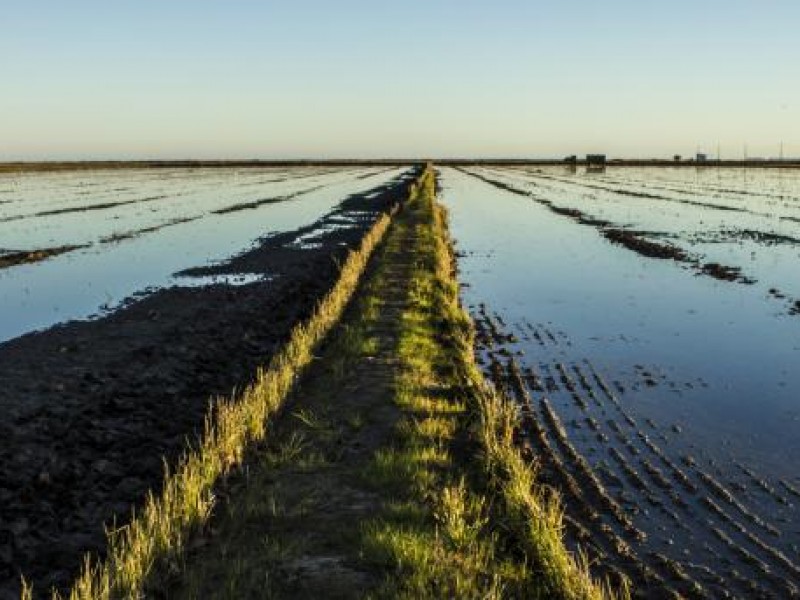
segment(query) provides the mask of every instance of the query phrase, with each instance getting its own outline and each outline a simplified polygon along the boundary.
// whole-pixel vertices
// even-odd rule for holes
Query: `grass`
[[[405,307],[401,315],[396,353],[398,365],[395,371],[394,401],[400,411],[392,444],[377,451],[361,475],[370,486],[390,492],[380,515],[361,524],[364,555],[385,569],[385,579],[370,595],[377,598],[440,598],[444,597],[497,598],[507,594],[524,595],[524,585],[529,573],[526,563],[505,552],[490,522],[490,503],[473,489],[464,476],[464,457],[457,449],[467,434],[467,406],[454,394],[451,361],[454,357],[447,339],[453,328],[465,327],[463,315],[444,311],[444,299],[457,290],[451,276],[450,264],[442,264],[437,250],[442,242],[435,227],[438,211],[434,203],[435,175],[430,168],[419,182],[395,227],[397,237],[404,240],[406,260],[410,261]],[[456,314],[458,321],[447,319]]]
[[[367,542],[392,558],[398,573],[381,592],[395,597],[540,597],[597,599],[628,595],[626,589],[617,593],[592,578],[585,560],[568,552],[563,544],[563,515],[558,496],[537,483],[535,466],[525,461],[512,439],[517,416],[514,406],[487,385],[474,361],[472,323],[460,305],[444,209],[434,202],[434,180],[424,180],[419,199],[418,245],[413,251],[417,263],[410,286],[410,309],[404,314],[399,352],[401,366],[397,402],[408,415],[399,425],[401,446],[377,455],[372,476],[382,483],[415,488],[416,516],[432,511],[436,525],[433,530],[418,519],[377,520],[366,528]],[[475,456],[458,455],[459,443],[475,451]],[[476,457],[480,466],[478,474],[469,465]],[[471,439],[463,440],[464,427],[471,428]]]
[[[87,557],[81,574],[69,593],[70,600],[142,597],[147,581],[155,571],[175,571],[187,540],[209,517],[215,502],[213,487],[220,478],[241,462],[246,448],[266,436],[268,419],[280,408],[296,380],[312,360],[314,350],[337,322],[354,292],[370,256],[389,226],[390,217],[385,215],[379,218],[364,238],[359,249],[351,253],[342,267],[338,281],[307,322],[299,324],[294,328],[286,345],[276,354],[267,367],[259,372],[255,382],[238,396],[218,400],[211,406],[202,439],[197,447],[189,448],[173,472],[166,470],[162,494],[148,496],[143,510],[126,527],[108,531],[108,548],[106,560],[101,561]],[[314,415],[302,415],[297,418],[314,419]],[[289,456],[295,450],[287,448]]]
[[[486,384],[473,358],[473,323],[460,305],[445,211],[435,200],[435,173],[430,166],[411,188],[408,200],[393,220],[382,218],[342,269],[342,277],[308,323],[296,327],[288,344],[252,386],[237,398],[219,401],[210,414],[201,446],[189,451],[175,472],[167,475],[163,495],[149,498],[145,509],[127,528],[110,533],[108,559],[98,563],[88,560],[70,599],[142,597],[156,576],[173,583],[174,597],[265,597],[293,595],[287,573],[315,571],[324,592],[380,598],[614,598],[617,594],[592,578],[585,560],[568,552],[563,543],[562,509],[558,497],[537,483],[535,466],[525,461],[512,440],[517,416],[514,407]],[[241,464],[239,485],[218,485],[221,478]],[[365,282],[359,282],[371,252],[384,239]],[[336,331],[317,358],[313,354],[329,332]],[[358,296],[342,322],[345,307],[359,285]],[[226,503],[215,505],[214,490],[229,497]],[[187,545],[207,544],[209,549],[187,552]],[[293,389],[287,410],[277,414]]]

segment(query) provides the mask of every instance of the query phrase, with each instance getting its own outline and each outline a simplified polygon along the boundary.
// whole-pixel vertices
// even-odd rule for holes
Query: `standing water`
[[[442,169],[443,200],[451,212],[451,231],[456,241],[464,299],[478,326],[479,358],[494,381],[521,402],[529,445],[544,463],[543,477],[562,490],[568,516],[568,540],[641,582],[657,581],[684,594],[731,592],[783,596],[800,585],[800,399],[800,316],[792,312],[800,287],[797,267],[800,247],[800,177],[764,170],[747,180],[734,170],[714,178],[676,169],[620,169],[597,175],[571,173],[563,169],[450,169]]]

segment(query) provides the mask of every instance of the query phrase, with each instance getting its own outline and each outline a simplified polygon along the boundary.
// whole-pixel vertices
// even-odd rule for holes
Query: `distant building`
[[[696,156],[696,162],[707,162],[709,156],[705,153],[697,153]]]
[[[578,162],[577,161],[577,156],[575,155],[572,155],[565,157],[564,162],[573,164]]]
[[[604,172],[606,168],[606,154],[587,154],[586,157],[586,168],[587,172]]]

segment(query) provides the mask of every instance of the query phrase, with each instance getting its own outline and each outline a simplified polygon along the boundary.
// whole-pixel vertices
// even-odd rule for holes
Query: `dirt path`
[[[354,301],[266,436],[269,441],[249,454],[242,469],[220,488],[223,501],[169,584],[153,578],[151,588],[170,598],[371,598],[518,597],[530,584],[528,564],[499,541],[498,526],[490,517],[492,502],[482,494],[476,448],[456,362],[463,359],[455,339],[466,322],[457,318],[457,288],[451,272],[453,256],[445,249],[443,217],[434,203],[433,171],[426,171],[375,255]]]
[[[394,402],[398,363],[397,350],[402,312],[409,301],[410,256],[403,249],[414,243],[411,231],[394,229],[383,248],[379,273],[373,268],[368,287],[381,289],[381,302],[352,307],[272,430],[269,443],[253,452],[247,469],[226,485],[225,494],[233,500],[222,509],[207,536],[198,541],[198,552],[190,558],[185,578],[186,587],[175,591],[175,597],[253,597],[265,592],[287,597],[358,597],[381,583],[384,572],[361,553],[361,526],[381,512],[387,495],[366,477],[377,451],[392,444],[401,411]]]

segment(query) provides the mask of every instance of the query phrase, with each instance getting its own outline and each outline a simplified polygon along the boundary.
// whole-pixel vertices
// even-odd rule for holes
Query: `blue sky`
[[[653,2],[622,0],[569,2],[437,0],[391,3],[357,0],[280,2],[231,0],[109,2],[28,0],[4,5],[0,14],[0,159],[239,157],[556,156],[602,150],[614,156],[669,156],[722,147],[723,157],[741,157],[746,142],[749,155],[775,155],[782,140],[788,154],[800,155],[800,3],[796,0],[727,0]]]

